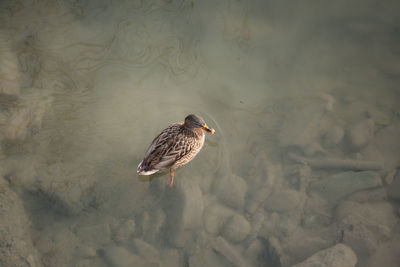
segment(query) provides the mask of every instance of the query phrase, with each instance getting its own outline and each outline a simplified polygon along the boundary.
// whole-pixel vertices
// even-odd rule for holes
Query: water
[[[291,3],[278,1],[60,1],[3,1],[0,5],[0,99],[1,163],[0,198],[0,263],[5,266],[229,266],[291,266],[324,249],[331,248],[328,254],[350,266],[398,266],[399,218],[400,175],[396,169],[400,166],[399,59],[400,25],[397,1],[348,1]],[[209,126],[216,129],[216,135],[207,135],[204,148],[192,162],[176,171],[174,188],[166,187],[167,172],[138,178],[136,168],[154,136],[171,123],[182,120],[190,112],[202,116]],[[342,242],[346,247],[333,246]]]

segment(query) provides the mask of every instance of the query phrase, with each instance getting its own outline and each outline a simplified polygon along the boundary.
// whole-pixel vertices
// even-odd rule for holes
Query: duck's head
[[[192,114],[189,114],[185,119],[184,124],[187,128],[191,129],[196,128],[201,128],[211,134],[215,134],[215,130],[213,128],[209,128],[206,124],[204,120],[200,117],[196,115]]]

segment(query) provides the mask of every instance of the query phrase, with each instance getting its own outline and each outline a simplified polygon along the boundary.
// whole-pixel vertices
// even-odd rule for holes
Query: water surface
[[[399,248],[400,149],[398,139],[400,132],[399,87],[400,67],[400,25],[397,1],[345,1],[296,3],[283,1],[74,1],[3,1],[0,5],[0,91],[1,170],[0,193],[3,202],[0,211],[0,261],[3,265],[42,266],[291,266],[324,249],[343,242],[348,266],[397,266]],[[136,169],[153,137],[170,124],[182,120],[189,113],[201,115],[216,134],[207,136],[204,148],[194,161],[176,171],[174,188],[166,187],[167,172],[147,177],[137,177]]]

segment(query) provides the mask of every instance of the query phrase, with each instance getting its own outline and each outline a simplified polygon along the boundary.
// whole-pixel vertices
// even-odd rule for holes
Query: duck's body
[[[170,169],[171,175],[169,184],[172,185],[174,176],[174,169],[175,169],[191,161],[196,156],[203,146],[205,137],[204,130],[212,134],[214,133],[214,129],[208,128],[203,119],[195,115],[190,115],[185,118],[185,122],[174,123],[162,131],[152,142],[145,155],[144,159],[139,164],[137,169],[138,175],[150,175],[163,170]]]

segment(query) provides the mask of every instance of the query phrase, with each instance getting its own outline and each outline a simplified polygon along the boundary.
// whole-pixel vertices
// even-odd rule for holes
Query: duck
[[[203,118],[194,114],[191,114],[186,116],[183,122],[174,123],[163,130],[154,138],[146,152],[143,160],[138,164],[137,171],[138,175],[150,175],[160,171],[169,170],[171,175],[167,178],[167,184],[172,187],[174,180],[175,169],[188,163],[193,160],[203,147],[205,138],[205,133],[214,134],[215,130],[207,126]]]

